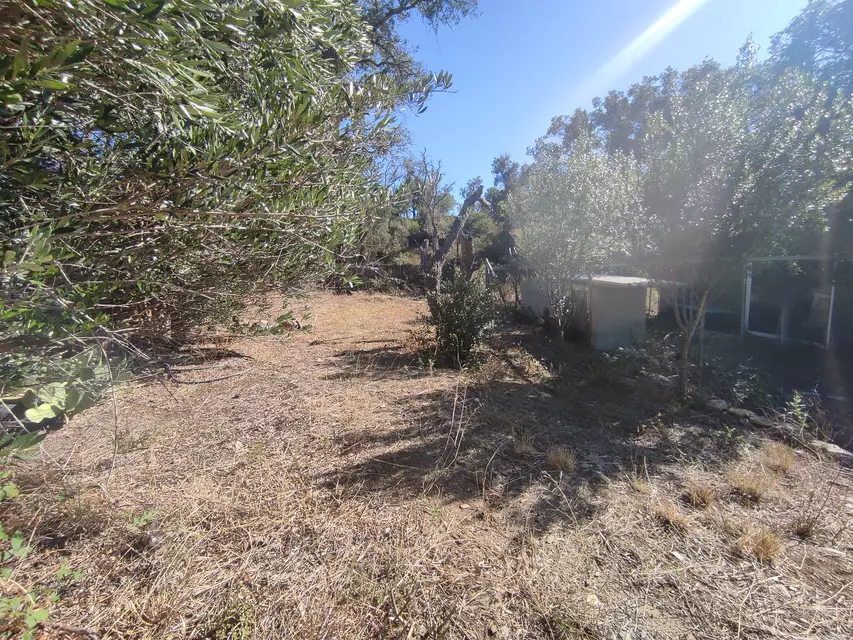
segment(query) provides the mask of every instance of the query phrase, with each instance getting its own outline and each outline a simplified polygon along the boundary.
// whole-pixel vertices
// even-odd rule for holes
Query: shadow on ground
[[[412,494],[437,495],[445,504],[470,502],[489,509],[515,509],[529,521],[529,531],[541,533],[555,520],[581,520],[593,516],[596,495],[615,479],[669,474],[666,465],[699,463],[709,470],[738,458],[739,443],[753,435],[724,416],[694,410],[678,402],[670,385],[661,385],[662,374],[650,369],[666,368],[666,363],[628,353],[613,357],[579,346],[549,339],[535,330],[515,328],[495,338],[489,348],[491,356],[476,372],[461,375],[457,384],[433,390],[410,393],[395,400],[406,420],[396,429],[364,435],[358,460],[318,478],[338,490],[379,493],[390,499],[411,498]],[[429,376],[411,355],[396,346],[339,354],[341,371],[333,376],[397,379]],[[560,446],[569,449],[577,456],[573,471],[563,474],[548,454]]]
[[[334,355],[336,371],[322,376],[323,379],[335,380],[340,379],[371,379],[375,380],[392,379],[410,379],[424,377],[430,375],[429,369],[421,366],[418,355],[401,346],[382,346],[370,348],[349,350]]]

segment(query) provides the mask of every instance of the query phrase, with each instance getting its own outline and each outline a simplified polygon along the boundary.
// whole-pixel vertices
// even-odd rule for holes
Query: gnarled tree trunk
[[[682,398],[686,398],[689,390],[688,372],[689,368],[689,347],[696,330],[703,321],[706,306],[710,291],[710,286],[703,286],[698,292],[698,302],[695,314],[689,314],[686,306],[687,300],[683,308],[679,306],[678,293],[677,288],[674,298],[673,308],[678,326],[680,330],[679,355],[679,393]]]
[[[484,187],[480,186],[473,192],[466,197],[448,235],[439,247],[437,240],[437,230],[433,230],[431,239],[425,240],[421,248],[421,266],[432,281],[432,286],[436,294],[440,292],[442,271],[448,255],[459,237],[470,213],[470,209],[475,203],[480,202],[486,207],[490,207],[488,203],[482,196]],[[431,255],[429,252],[429,246],[437,247]]]

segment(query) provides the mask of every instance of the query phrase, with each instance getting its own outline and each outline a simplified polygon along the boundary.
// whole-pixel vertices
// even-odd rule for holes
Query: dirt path
[[[412,299],[363,294],[351,296],[318,295],[310,300],[313,332],[233,340],[224,347],[248,357],[219,360],[212,369],[175,371],[186,383],[251,370],[226,380],[199,385],[161,381],[120,389],[114,418],[112,402],[101,403],[46,439],[44,457],[23,470],[28,490],[15,509],[23,527],[30,523],[36,551],[17,576],[61,595],[51,619],[97,631],[103,638],[246,638],[587,637],[620,638],[850,637],[853,569],[851,477],[832,464],[778,451],[760,437],[709,416],[671,407],[669,397],[637,375],[631,385],[613,377],[609,360],[518,330],[503,332],[477,372],[435,371],[417,361],[411,336],[426,305]],[[562,473],[547,454],[559,445],[573,450],[575,467]],[[758,472],[762,495],[749,504],[736,489]],[[698,486],[713,504],[704,509],[685,504],[681,496]],[[805,542],[792,535],[791,522],[814,517],[815,526]],[[56,580],[61,559],[84,572],[81,581]],[[761,539],[772,547],[762,559]]]

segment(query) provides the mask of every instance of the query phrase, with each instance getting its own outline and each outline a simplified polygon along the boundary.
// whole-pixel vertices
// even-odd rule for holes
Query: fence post
[[[751,262],[746,264],[746,270],[744,288],[744,295],[742,307],[741,325],[740,336],[742,341],[748,329],[751,297],[752,277],[752,270],[753,266]]]

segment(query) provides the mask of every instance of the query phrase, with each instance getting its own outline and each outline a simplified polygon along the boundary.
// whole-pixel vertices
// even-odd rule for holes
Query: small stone
[[[809,443],[810,448],[820,454],[829,457],[838,461],[848,463],[848,464],[853,463],[853,453],[837,445],[828,442],[817,440],[815,440]]]
[[[749,418],[749,422],[754,426],[761,428],[770,429],[775,427],[777,425],[771,420],[755,415]]]
[[[722,399],[716,398],[711,398],[706,404],[707,408],[716,411],[721,412],[725,411],[728,407],[728,403]]]
[[[601,602],[597,595],[593,593],[588,593],[585,598],[587,603],[592,606],[598,607],[601,606]]]
[[[598,470],[594,470],[593,473],[594,477],[600,482],[606,485],[610,485],[610,480],[602,471]]]
[[[740,418],[745,419],[752,421],[753,418],[758,418],[758,416],[753,412],[749,410],[741,408],[735,407],[728,408],[728,413],[733,416]]]
[[[245,449],[245,446],[241,441],[237,440],[234,444],[235,451],[239,453]]]
[[[162,543],[162,538],[158,535],[156,533],[146,532],[143,537],[145,546],[148,548],[154,548],[158,546]]]
[[[670,378],[668,378],[660,374],[653,374],[648,375],[649,380],[660,386],[667,388],[676,388],[676,381]]]

